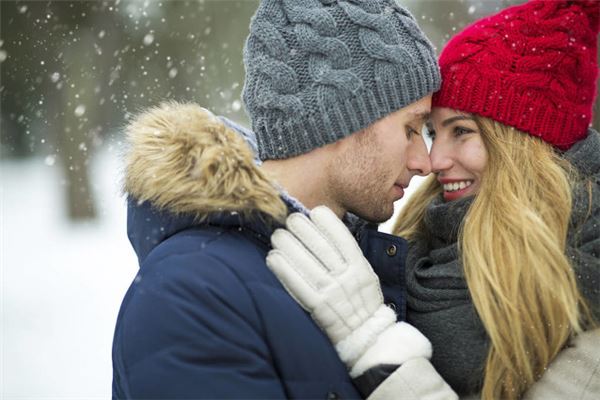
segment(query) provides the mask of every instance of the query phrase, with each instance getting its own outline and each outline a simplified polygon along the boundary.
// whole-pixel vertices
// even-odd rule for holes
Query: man
[[[429,157],[419,132],[430,109],[431,95],[441,84],[434,51],[408,12],[391,0],[350,1],[316,0],[263,0],[252,21],[244,55],[246,70],[244,100],[257,140],[258,161],[253,159],[253,135],[195,105],[164,104],[139,116],[129,127],[125,189],[129,196],[128,233],[140,262],[140,270],[123,301],[116,327],[113,349],[113,398],[361,398],[330,341],[296,303],[265,264],[271,234],[291,211],[305,211],[321,204],[329,206],[341,219],[349,212],[371,222],[382,222],[392,216],[394,201],[400,199],[413,176],[430,173]],[[359,236],[362,249],[381,279],[386,304],[395,305],[400,320],[404,315],[404,241],[369,229]]]

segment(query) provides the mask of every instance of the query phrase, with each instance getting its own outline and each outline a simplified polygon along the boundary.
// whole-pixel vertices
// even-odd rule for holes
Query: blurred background
[[[243,82],[242,48],[251,17],[259,0],[206,0],[18,1],[0,0],[0,273],[1,289],[0,399],[111,398],[111,338],[120,302],[137,270],[137,261],[126,236],[125,201],[120,191],[121,173],[122,127],[139,111],[168,99],[197,102],[219,114],[248,125],[240,98]],[[398,0],[410,10],[438,50],[457,31],[475,19],[520,1],[423,0]],[[600,113],[596,113],[594,126],[598,127]],[[384,224],[381,230],[390,230],[390,224]]]

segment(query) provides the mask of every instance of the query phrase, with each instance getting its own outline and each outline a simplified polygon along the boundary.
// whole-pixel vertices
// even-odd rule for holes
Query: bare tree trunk
[[[94,42],[90,33],[83,33],[78,41],[64,49],[65,65],[65,74],[68,79],[61,97],[61,107],[64,113],[61,124],[57,124],[57,133],[62,167],[66,178],[65,185],[69,218],[73,220],[91,219],[96,217],[96,210],[90,183],[88,168],[92,150],[92,130],[96,101],[94,91],[95,80],[92,75],[88,75],[94,66],[92,57],[86,55],[93,46]]]

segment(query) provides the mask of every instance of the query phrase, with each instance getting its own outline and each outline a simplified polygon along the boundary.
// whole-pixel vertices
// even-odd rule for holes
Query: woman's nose
[[[451,168],[453,164],[452,159],[452,148],[447,144],[440,141],[433,141],[429,155],[431,165],[431,169],[434,173],[438,173],[447,170]]]

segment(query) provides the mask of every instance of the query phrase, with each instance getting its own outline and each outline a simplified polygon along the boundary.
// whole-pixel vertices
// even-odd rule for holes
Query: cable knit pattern
[[[439,71],[432,46],[418,27],[413,17],[393,0],[262,0],[252,21],[244,52],[246,71],[243,99],[257,137],[259,153],[261,160],[288,158],[338,140],[367,127],[379,119],[437,90],[440,84]]]
[[[525,4],[509,8],[495,15],[479,20],[454,37],[445,47],[440,57],[440,66],[443,78],[442,88],[434,97],[434,105],[482,115],[537,136],[563,150],[585,137],[592,115],[598,73],[597,56],[597,38],[600,20],[600,1],[551,1],[533,0]]]
[[[270,87],[264,86],[261,91],[257,93],[257,101],[261,108],[276,108],[280,109],[284,112],[292,112],[295,110],[302,110],[302,104],[294,94],[298,91],[299,87],[298,80],[295,71],[284,62],[286,56],[289,52],[288,46],[279,31],[271,24],[266,21],[256,21],[257,31],[256,39],[267,45],[263,46],[268,54],[258,56],[254,63],[248,67],[253,73],[271,76]]]

